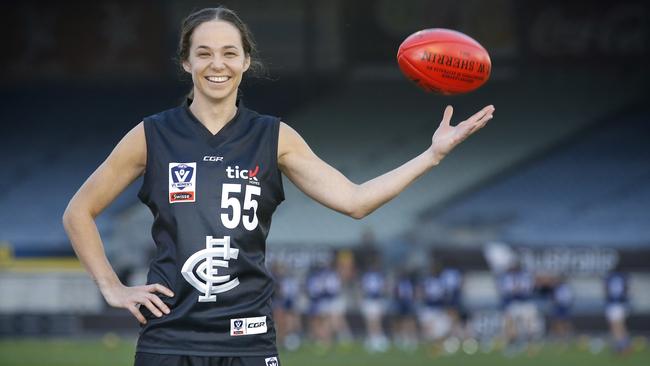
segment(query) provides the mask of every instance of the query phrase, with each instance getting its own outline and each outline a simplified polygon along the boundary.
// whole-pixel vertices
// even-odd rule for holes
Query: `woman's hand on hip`
[[[137,320],[142,324],[146,324],[146,319],[140,311],[140,306],[144,306],[153,314],[157,317],[170,313],[169,307],[159,298],[158,293],[171,297],[174,296],[173,292],[164,286],[156,284],[129,287],[119,283],[101,289],[103,295],[108,304],[113,307],[120,308],[124,308],[130,311]]]

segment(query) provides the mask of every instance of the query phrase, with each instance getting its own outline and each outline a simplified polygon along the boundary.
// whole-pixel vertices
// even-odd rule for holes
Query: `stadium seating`
[[[530,160],[516,169],[495,179],[449,205],[437,215],[430,216],[429,221],[444,225],[492,225],[497,228],[500,240],[516,244],[569,246],[576,245],[620,247],[627,246],[646,245],[650,240],[650,212],[648,208],[650,204],[650,148],[644,138],[650,135],[650,116],[647,112],[634,109],[621,111],[604,118],[601,122],[576,134],[560,146],[548,149],[547,153]]]

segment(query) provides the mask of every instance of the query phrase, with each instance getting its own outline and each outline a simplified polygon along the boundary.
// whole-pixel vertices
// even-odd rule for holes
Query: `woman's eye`
[[[206,57],[210,55],[207,53],[201,53],[197,55],[200,57]]]
[[[227,56],[232,57],[238,56],[237,55],[237,54],[233,52],[228,52],[224,54]]]

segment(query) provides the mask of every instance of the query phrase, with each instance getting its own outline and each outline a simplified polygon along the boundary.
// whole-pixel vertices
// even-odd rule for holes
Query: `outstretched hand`
[[[493,117],[493,113],[495,109],[493,105],[489,105],[484,108],[466,120],[455,126],[451,126],[450,122],[453,114],[453,106],[447,106],[444,112],[443,118],[439,126],[432,137],[432,143],[430,150],[434,157],[435,161],[440,161],[456,146],[472,134],[485,126],[488,121]]]
[[[161,317],[163,313],[169,314],[170,310],[166,304],[155,294],[157,292],[173,298],[173,292],[167,288],[159,284],[154,284],[142,286],[137,286],[129,287],[125,286],[120,283],[106,288],[102,288],[102,292],[108,304],[113,307],[128,309],[141,324],[146,324],[146,319],[140,311],[140,306],[144,306],[153,314],[157,317]]]

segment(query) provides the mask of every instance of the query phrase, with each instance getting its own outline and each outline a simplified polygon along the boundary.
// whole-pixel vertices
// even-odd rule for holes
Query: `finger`
[[[482,111],[472,116],[468,119],[460,123],[458,126],[463,128],[467,126],[468,128],[473,129],[477,127],[481,127],[494,116],[490,110],[484,115]]]
[[[483,128],[493,117],[493,115],[491,114],[485,118],[484,119],[481,123],[479,127],[479,128]]]
[[[483,116],[473,124],[473,128],[480,128],[484,126],[487,122],[493,118],[493,115],[490,113]]]
[[[488,105],[473,115],[469,118],[466,120],[471,122],[474,123],[478,122],[482,118],[488,115],[491,115],[494,111],[494,106],[492,105]]]
[[[493,117],[494,116],[490,115],[484,117],[476,123],[469,128],[469,132],[468,135],[473,133],[483,128]]]
[[[444,125],[449,126],[453,113],[453,108],[451,105],[447,105],[444,112],[442,121],[441,121],[440,125]]]
[[[132,314],[141,324],[145,324],[147,323],[145,318],[140,312],[135,304],[133,304],[127,307],[127,308]]]
[[[147,298],[144,299],[144,300],[140,302],[143,305],[153,314],[157,317],[161,317],[162,315],[161,311]]]
[[[174,297],[174,293],[171,290],[164,286],[160,284],[153,284],[147,286],[147,290],[150,292],[158,292],[170,297]]]
[[[151,302],[159,309],[166,314],[170,314],[170,310],[166,304],[157,296],[151,293],[148,297]]]

